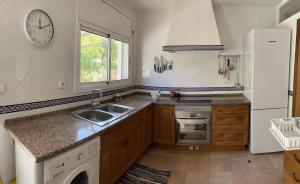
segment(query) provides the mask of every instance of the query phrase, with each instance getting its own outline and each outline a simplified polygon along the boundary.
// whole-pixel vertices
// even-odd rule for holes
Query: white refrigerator
[[[251,102],[251,113],[250,117],[251,121],[250,126],[250,152],[255,154],[262,153],[277,152],[283,150],[279,143],[278,143],[269,131],[270,124],[269,120],[276,118],[283,118],[287,117],[288,111],[288,96],[289,74],[290,50],[290,45],[291,31],[286,29],[258,29],[251,31],[245,40],[244,57],[244,88],[245,86],[244,94]]]

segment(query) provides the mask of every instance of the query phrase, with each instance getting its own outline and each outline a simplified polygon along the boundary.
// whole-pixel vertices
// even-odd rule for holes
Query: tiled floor
[[[283,153],[279,153],[256,155],[252,155],[248,152],[183,152],[169,151],[155,148],[151,148],[140,161],[140,163],[144,164],[157,169],[169,170],[173,171],[169,181],[170,184],[281,184],[282,182]]]

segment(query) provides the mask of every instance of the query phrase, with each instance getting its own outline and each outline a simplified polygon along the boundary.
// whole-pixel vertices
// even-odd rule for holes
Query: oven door
[[[210,144],[210,119],[177,119],[177,144],[186,145],[193,145],[206,144]]]

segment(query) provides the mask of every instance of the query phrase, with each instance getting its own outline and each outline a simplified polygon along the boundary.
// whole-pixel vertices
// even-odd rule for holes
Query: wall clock
[[[35,45],[40,46],[44,46],[50,43],[53,38],[54,34],[54,28],[53,23],[49,15],[44,11],[39,9],[35,9],[28,14],[26,18],[25,25],[25,32],[29,40]]]

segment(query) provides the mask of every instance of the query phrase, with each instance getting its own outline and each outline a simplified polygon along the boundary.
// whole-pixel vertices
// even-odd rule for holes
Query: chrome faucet
[[[95,102],[95,95],[97,91],[100,95],[100,98],[102,98],[102,90],[100,89],[94,89],[92,92],[92,96],[91,103],[92,107],[94,107],[98,105],[100,105],[101,102],[99,101],[100,102]]]

